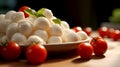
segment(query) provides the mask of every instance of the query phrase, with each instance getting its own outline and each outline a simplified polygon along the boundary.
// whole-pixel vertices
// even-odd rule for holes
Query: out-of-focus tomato
[[[25,18],[28,17],[30,16],[24,11],[31,8],[27,6],[23,6],[19,8],[19,11],[24,13]]]
[[[86,27],[82,30],[85,32],[86,32],[88,36],[92,33],[92,28],[90,27]]]
[[[118,41],[120,38],[120,30],[116,30],[111,34],[113,35],[111,35],[113,40],[116,41]]]
[[[71,29],[76,32],[82,31],[82,28],[80,26],[76,26]]]
[[[40,64],[45,61],[45,60],[47,57],[47,52],[46,48],[42,45],[38,44],[34,44],[30,46],[26,49],[26,56],[28,63],[36,65]]]
[[[81,43],[78,45],[77,52],[78,54],[81,58],[86,59],[90,59],[92,55],[93,51],[93,47],[88,43]]]
[[[98,30],[99,35],[104,38],[105,37],[107,36],[108,32],[108,28],[106,27],[100,27]]]
[[[113,38],[114,30],[115,32],[114,28],[109,28],[108,31],[108,38]]]
[[[12,61],[16,59],[20,56],[21,52],[21,47],[15,42],[9,41],[11,42],[7,42],[9,43],[4,46],[1,46],[0,49],[1,56],[4,57],[2,58],[8,61]]]
[[[108,46],[107,43],[103,38],[99,37],[93,37],[91,41],[90,42],[91,45],[93,46],[94,52],[95,55],[100,56],[104,54],[107,50]]]

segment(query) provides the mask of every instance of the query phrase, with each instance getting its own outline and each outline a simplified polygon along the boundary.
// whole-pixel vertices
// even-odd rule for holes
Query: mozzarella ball
[[[47,9],[45,9],[43,13],[43,14],[46,18],[51,19],[53,16],[53,14],[51,10]]]
[[[76,33],[69,29],[65,29],[64,31],[64,35],[62,37],[64,42],[74,42],[79,40],[79,39]]]
[[[13,34],[18,32],[18,23],[12,23],[7,27],[6,32],[6,36],[8,37],[9,41],[13,35]]]
[[[5,14],[0,14],[0,21],[3,20],[4,20],[5,16]]]
[[[34,35],[36,35],[40,37],[45,41],[47,41],[48,37],[48,35],[46,31],[44,30],[36,30],[34,33]]]
[[[22,12],[17,12],[13,14],[11,18],[13,22],[17,22],[21,20],[24,20],[25,18],[24,13]]]
[[[61,21],[61,26],[66,29],[70,29],[70,28],[69,24],[65,21]]]
[[[47,43],[43,40],[43,39],[36,35],[31,35],[27,40],[25,44],[28,45],[37,44],[38,43],[42,45]]]
[[[28,16],[30,17],[25,18],[25,20],[28,20],[32,22],[33,23],[37,17],[33,16]]]
[[[0,25],[0,32],[2,33],[6,33],[6,30],[8,26],[11,22],[10,20],[1,20]]]
[[[78,37],[82,40],[86,40],[88,37],[88,36],[84,31],[81,31],[77,32]]]
[[[61,26],[57,24],[53,24],[55,25],[51,25],[53,26],[49,28],[51,29],[49,31],[51,32],[49,32],[51,36],[61,36],[63,33]]]
[[[19,22],[18,25],[18,31],[23,34],[27,37],[31,34],[33,29],[33,25],[32,25],[31,21],[25,20],[23,20]]]
[[[41,29],[46,30],[50,27],[50,23],[48,19],[44,17],[40,17],[36,19],[34,23],[36,25],[34,25],[36,29]]]
[[[58,44],[62,43],[62,38],[59,36],[51,36],[50,38],[49,36],[48,43],[49,44],[53,44],[51,43],[55,44],[53,43]]]
[[[16,33],[12,36],[11,41],[13,41],[20,45],[24,45],[24,44],[27,40],[27,39],[23,34],[19,33]]]
[[[5,16],[5,19],[11,20],[11,16],[12,17],[15,12],[16,14],[16,11],[10,10],[12,11],[8,11]]]

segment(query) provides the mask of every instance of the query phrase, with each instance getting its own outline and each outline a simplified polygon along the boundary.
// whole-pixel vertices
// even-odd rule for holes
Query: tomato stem
[[[8,41],[6,40],[5,42],[1,42],[0,46],[7,46],[8,45]]]

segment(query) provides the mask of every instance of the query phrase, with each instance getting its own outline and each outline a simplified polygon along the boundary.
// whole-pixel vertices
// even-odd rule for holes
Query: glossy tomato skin
[[[24,10],[30,9],[30,7],[26,6],[21,6],[23,7],[19,8],[19,11],[24,13],[25,18],[29,17],[29,15],[27,13],[26,14]]]
[[[108,46],[107,43],[103,38],[99,37],[93,37],[91,41],[90,40],[90,44],[93,46],[94,52],[94,54],[98,56],[102,56],[107,50]]]
[[[5,46],[1,46],[0,49],[1,56],[4,57],[2,58],[8,61],[12,61],[18,59],[16,58],[20,57],[21,51],[21,47],[15,42],[9,41],[11,42],[7,42],[9,43]]]
[[[76,32],[82,31],[82,28],[80,26],[76,26],[71,29]]]
[[[104,38],[105,37],[108,35],[108,28],[106,27],[100,27],[98,30],[99,35]]]
[[[93,51],[93,47],[88,43],[80,43],[78,46],[77,51],[78,55],[83,59],[90,59],[92,55]]]
[[[30,46],[26,49],[26,57],[29,64],[37,65],[42,63],[43,62],[44,62],[47,57],[47,52],[46,48],[42,45],[38,44],[34,44]]]
[[[92,28],[90,27],[86,27],[82,30],[87,33],[87,34],[89,37],[92,32]]]

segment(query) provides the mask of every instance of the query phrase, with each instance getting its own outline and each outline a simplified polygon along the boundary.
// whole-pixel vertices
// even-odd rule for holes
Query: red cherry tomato
[[[94,52],[94,54],[98,56],[102,56],[107,50],[108,46],[107,43],[103,38],[99,37],[93,37],[91,41],[90,40],[90,44],[93,46]]]
[[[77,52],[80,57],[84,59],[90,59],[92,55],[93,51],[93,47],[88,43],[80,43],[77,49]]]
[[[104,38],[105,37],[107,36],[108,32],[108,28],[106,27],[100,27],[98,30],[99,35]]]
[[[85,32],[86,32],[88,36],[92,33],[92,28],[90,27],[86,27],[82,30]]]
[[[111,34],[113,35],[111,35],[113,40],[116,41],[118,41],[120,38],[120,30],[116,30]]]
[[[113,38],[114,30],[115,32],[114,28],[109,28],[108,31],[108,38]]]
[[[72,31],[78,32],[82,30],[83,29],[79,26],[76,26],[72,28],[74,30]]]
[[[20,56],[21,52],[21,47],[16,43],[11,41],[9,42],[8,43],[6,46],[1,46],[0,50],[1,54],[1,55],[3,58],[4,59],[8,61],[11,61],[16,59]]]
[[[25,10],[30,9],[30,7],[26,6],[22,6],[19,10],[19,11],[24,13],[25,18],[28,17],[30,16],[26,13],[25,14]]]
[[[46,48],[42,45],[38,44],[34,44],[30,46],[26,49],[26,56],[28,63],[38,65],[36,64],[40,64],[45,61],[45,60],[47,56],[47,52]]]

